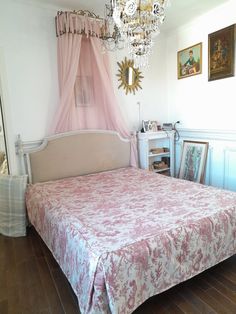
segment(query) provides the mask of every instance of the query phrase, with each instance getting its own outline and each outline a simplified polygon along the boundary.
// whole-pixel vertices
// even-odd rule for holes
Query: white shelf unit
[[[163,173],[168,171],[170,176],[174,176],[174,139],[175,131],[160,131],[154,132],[138,133],[138,144],[139,156],[140,168],[144,169],[148,169],[152,168],[153,162],[158,162],[164,160],[161,158],[165,157],[169,158],[168,161],[169,166],[164,168],[158,169],[153,169],[151,170],[157,173]],[[158,153],[151,153],[151,149],[155,149],[156,148],[165,148],[169,150]]]

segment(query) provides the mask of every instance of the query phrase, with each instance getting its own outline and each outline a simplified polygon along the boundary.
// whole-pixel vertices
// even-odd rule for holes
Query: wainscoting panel
[[[176,154],[175,163],[175,173],[177,178],[178,176],[181,158],[183,141],[185,140],[202,141],[209,142],[209,148],[208,153],[206,170],[205,177],[205,184],[210,185],[221,188],[236,191],[236,131],[203,130],[187,129],[179,129],[180,140],[176,142],[175,149]]]
[[[224,152],[224,174],[225,172],[223,186],[226,189],[230,189],[236,191],[236,149],[228,148],[226,148]],[[232,166],[233,164],[233,168]]]

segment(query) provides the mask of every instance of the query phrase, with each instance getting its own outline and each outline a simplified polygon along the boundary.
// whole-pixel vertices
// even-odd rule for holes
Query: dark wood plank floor
[[[27,237],[17,238],[9,238],[0,235],[0,314],[26,314],[30,313],[37,314],[59,314],[64,313],[69,314],[76,313],[80,313],[77,303],[77,300],[68,282],[49,251],[33,228],[29,228]],[[175,314],[192,313],[197,314],[202,313],[207,314],[220,313],[225,314],[232,313],[236,313],[236,256],[233,257],[188,281],[177,286],[157,296],[151,298],[138,308],[133,314],[152,314],[171,313]]]

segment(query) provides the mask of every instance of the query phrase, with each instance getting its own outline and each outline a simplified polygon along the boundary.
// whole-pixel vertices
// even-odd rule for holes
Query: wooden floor
[[[0,314],[14,313],[15,314],[42,313],[40,314],[80,313],[78,307],[76,298],[69,284],[49,251],[32,227],[28,232],[28,236],[20,238],[9,238],[0,235]],[[236,313],[236,256],[233,257],[198,276],[159,295],[151,298],[136,310],[133,314],[152,314],[171,313],[175,314],[184,313],[220,313],[225,314],[232,313]]]

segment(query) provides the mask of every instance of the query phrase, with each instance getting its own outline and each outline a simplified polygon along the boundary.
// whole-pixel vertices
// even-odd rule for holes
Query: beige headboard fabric
[[[95,132],[89,131],[87,132],[80,132],[75,134],[58,136],[47,139],[37,151],[29,153],[30,168],[31,174],[31,179],[32,183],[41,182],[75,176],[115,169],[130,166],[130,141],[119,137],[118,133],[110,131]]]

